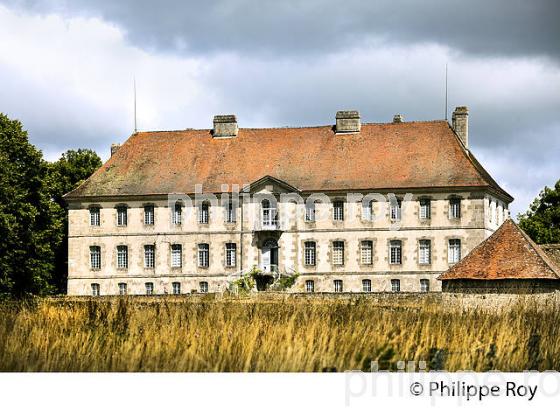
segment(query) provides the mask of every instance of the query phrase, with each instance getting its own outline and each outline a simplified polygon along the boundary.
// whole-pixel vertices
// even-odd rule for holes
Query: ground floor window
[[[398,279],[392,279],[391,282],[391,288],[392,292],[400,292],[400,280]]]
[[[146,283],[145,284],[146,290],[146,294],[149,295],[153,295],[154,291],[154,286],[152,282],[148,282]]]
[[[208,293],[208,282],[204,281],[203,281],[199,283],[200,292],[203,293]]]
[[[420,288],[421,292],[429,292],[430,288],[429,280],[427,279],[420,279]]]
[[[119,291],[119,295],[126,295],[127,293],[127,284],[125,283],[119,283],[118,285]]]
[[[97,283],[93,283],[91,284],[92,296],[100,296],[100,285]]]
[[[334,280],[334,291],[338,293],[341,292],[343,292],[343,281],[341,280]]]
[[[173,282],[172,285],[172,290],[174,295],[177,295],[181,293],[181,286],[180,282]]]
[[[368,293],[372,291],[371,284],[371,280],[369,279],[366,279],[362,280],[362,288],[363,292],[364,292]]]
[[[314,293],[314,281],[312,280],[308,280],[305,282],[306,288],[306,292],[309,293]]]

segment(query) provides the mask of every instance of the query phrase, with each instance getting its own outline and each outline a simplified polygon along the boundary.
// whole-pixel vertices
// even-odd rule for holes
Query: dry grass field
[[[0,307],[0,371],[260,371],[275,372],[280,371],[313,372],[354,370],[369,370],[371,361],[378,361],[381,369],[396,369],[398,361],[425,361],[430,369],[487,371],[495,369],[505,371],[560,369],[560,306],[553,304],[538,307],[523,303],[508,309],[478,311],[449,307],[437,297],[412,298],[263,296],[245,297],[201,295],[176,298],[142,297],[82,299],[37,299],[30,302],[1,302]]]

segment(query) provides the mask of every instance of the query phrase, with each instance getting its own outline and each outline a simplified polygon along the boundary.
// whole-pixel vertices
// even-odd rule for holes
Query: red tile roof
[[[211,130],[194,130],[134,133],[103,166],[82,185],[67,195],[68,199],[85,197],[182,193],[193,193],[195,184],[203,184],[203,192],[221,192],[221,184],[248,184],[268,175],[283,181],[303,191],[330,191],[423,188],[489,188],[509,202],[514,198],[501,189],[463,145],[446,121],[429,121],[381,124],[363,124],[360,132],[346,135],[335,134],[332,126],[298,128],[240,129],[237,138],[212,138]]]
[[[462,279],[479,280],[524,279],[560,279],[560,267],[556,266],[540,247],[533,242],[512,220],[508,219],[488,238],[472,250],[467,256],[443,274],[438,277],[439,280],[458,280]]]

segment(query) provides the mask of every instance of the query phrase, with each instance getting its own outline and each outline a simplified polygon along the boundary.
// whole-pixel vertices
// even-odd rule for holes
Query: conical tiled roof
[[[460,279],[483,280],[518,279],[555,279],[560,280],[560,268],[554,264],[550,258],[509,218],[488,238],[472,250],[466,257],[443,274],[438,277],[439,280],[453,280]]]

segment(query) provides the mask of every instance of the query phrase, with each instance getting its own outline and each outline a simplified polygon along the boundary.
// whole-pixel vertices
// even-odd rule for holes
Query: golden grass
[[[493,369],[505,371],[560,369],[560,341],[558,334],[560,307],[555,304],[539,307],[523,304],[497,311],[463,310],[446,306],[437,298],[409,298],[387,299],[358,297],[346,298],[313,297],[208,297],[164,298],[46,299],[29,302],[5,302],[0,305],[0,371],[292,371],[369,370],[372,359],[379,361],[381,368],[396,369],[397,361],[427,361],[429,367],[451,371],[464,370],[484,371]]]

